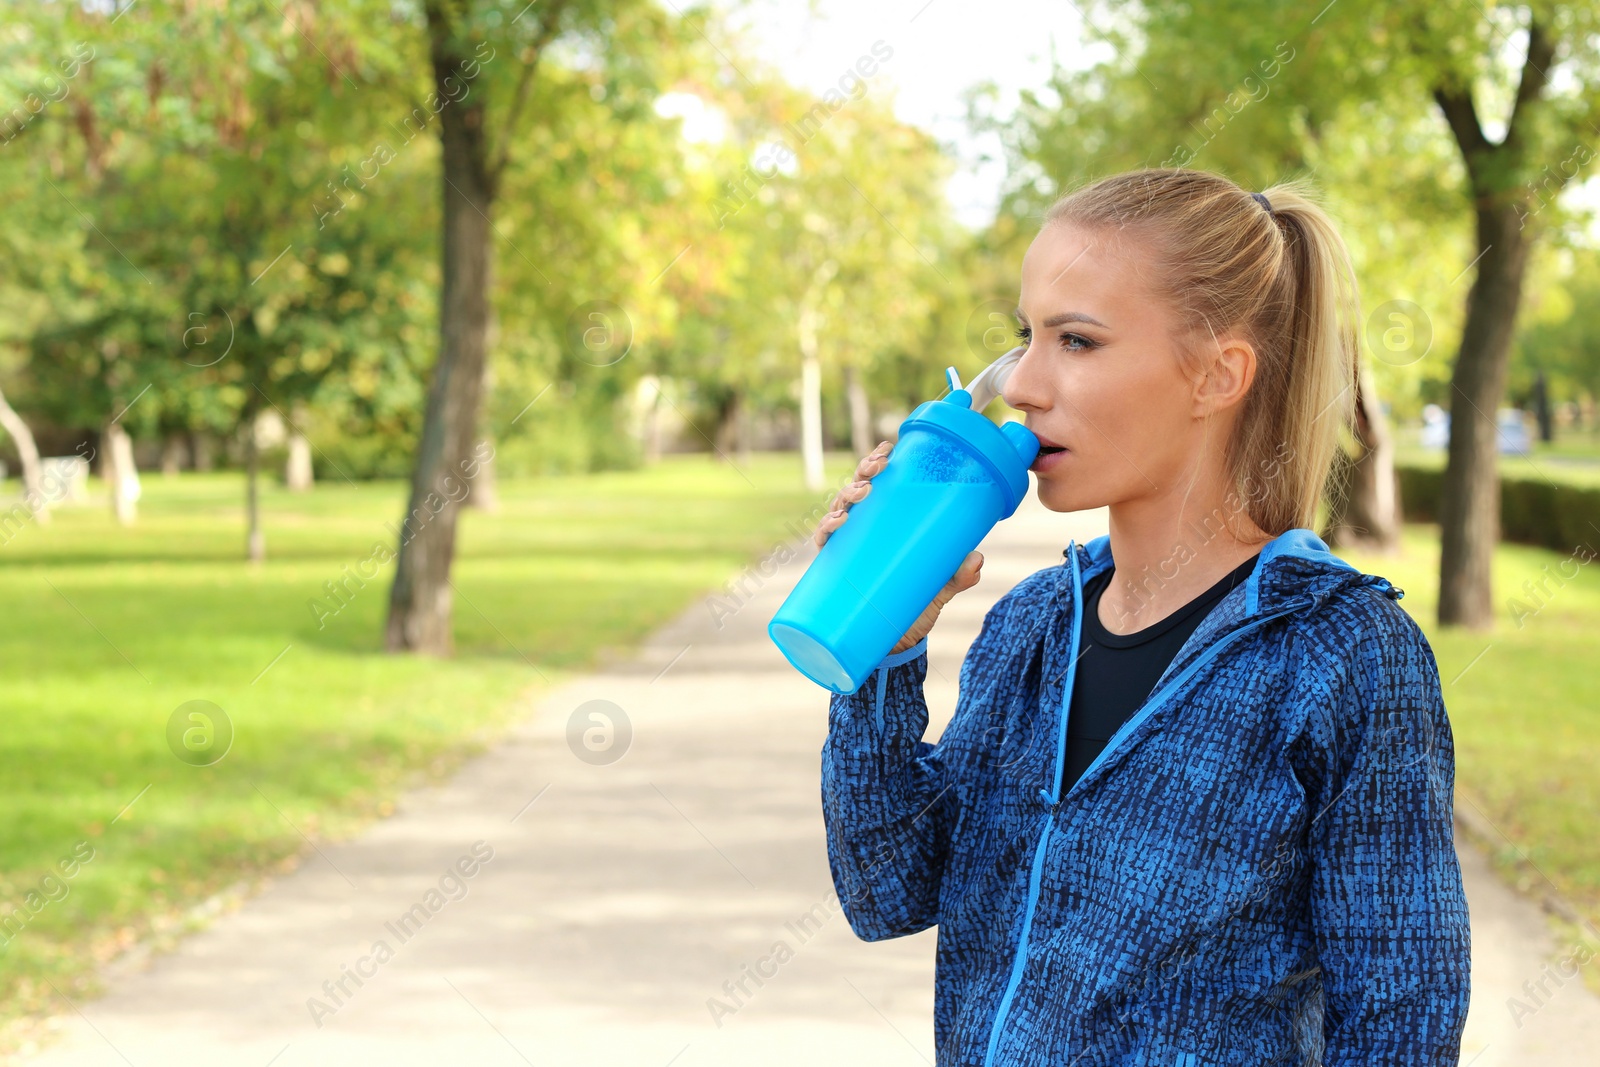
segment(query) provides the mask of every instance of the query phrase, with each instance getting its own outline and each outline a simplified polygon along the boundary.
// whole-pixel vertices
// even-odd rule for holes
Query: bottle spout
[[[1036,458],[1040,448],[1040,443],[1036,435],[1021,422],[1007,421],[999,428],[1015,450],[1025,466],[1031,466]]]
[[[971,407],[971,396],[961,385],[957,369],[951,365],[947,370],[947,381],[950,391],[942,398],[945,403],[952,403],[965,407]]]
[[[971,397],[970,406],[973,411],[981,411],[1000,395],[1012,371],[1026,350],[1026,346],[1017,346],[994,361],[974,378],[966,387],[966,391]]]

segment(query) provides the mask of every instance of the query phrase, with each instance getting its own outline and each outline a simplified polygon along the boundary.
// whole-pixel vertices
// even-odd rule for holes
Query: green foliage
[[[96,429],[137,398],[122,422],[137,437],[198,428],[224,434],[269,406],[289,415],[332,377],[342,378],[341,399],[392,408],[394,399],[381,397],[397,361],[409,371],[419,362],[432,314],[427,212],[398,206],[419,199],[431,162],[425,136],[375,174],[366,169],[406,99],[400,73],[417,52],[408,28],[391,17],[390,5],[356,0],[287,17],[271,3],[201,7],[150,0],[109,19],[73,5],[30,6],[26,14],[61,40],[82,39],[96,56],[76,78],[73,95],[26,130],[0,162],[0,176],[45,213],[39,221],[69,235],[68,241],[39,239],[26,223],[0,228],[0,240],[33,254],[21,283],[49,312],[16,322],[9,337],[30,354],[14,393],[23,412],[67,428]],[[342,187],[346,201],[330,226],[326,208]],[[12,41],[23,55],[38,49],[38,42]]]
[[[1005,213],[1035,215],[1059,194],[1106,174],[1146,166],[1187,166],[1223,173],[1249,190],[1308,174],[1322,192],[1355,257],[1367,316],[1377,315],[1381,331],[1388,301],[1405,300],[1421,307],[1433,344],[1422,358],[1400,362],[1371,359],[1380,391],[1399,416],[1415,416],[1424,402],[1446,400],[1474,256],[1468,182],[1459,152],[1433,98],[1438,85],[1473,84],[1486,130],[1492,137],[1510,113],[1530,10],[1563,42],[1558,77],[1523,132],[1533,163],[1528,173],[1494,174],[1484,179],[1503,191],[1520,187],[1539,207],[1527,223],[1558,236],[1578,230],[1583,214],[1556,202],[1552,174],[1573,172],[1600,119],[1600,57],[1594,48],[1600,15],[1592,6],[1404,3],[1346,0],[1330,7],[1295,8],[1260,0],[1200,5],[1141,5],[1115,0],[1093,10],[1091,63],[1058,66],[1047,87],[1024,94],[1019,121],[999,121],[987,110],[994,94],[975,93],[972,106],[979,126],[1000,135],[1011,163]]]
[[[1502,474],[1500,481],[1500,522],[1502,539],[1567,552],[1582,544],[1600,546],[1600,485],[1573,484],[1533,475]],[[1401,502],[1407,521],[1436,522],[1438,518],[1444,471],[1436,468],[1400,465],[1397,469],[1400,480]]]
[[[1562,249],[1549,259],[1555,260],[1532,277],[1529,294],[1530,309],[1518,334],[1513,365],[1512,392],[1525,397],[1533,385],[1534,373],[1542,368],[1551,382],[1551,402],[1587,397],[1600,400],[1600,259],[1590,249]]]
[[[487,105],[491,157],[507,159],[495,210],[491,384],[481,432],[505,439],[504,462],[526,473],[632,467],[640,458],[628,421],[634,390],[648,374],[675,379],[698,437],[713,438],[736,400],[754,414],[793,406],[801,302],[816,312],[830,422],[842,426],[844,369],[858,371],[879,407],[906,407],[938,391],[947,362],[972,375],[987,359],[966,344],[966,323],[981,301],[972,294],[968,236],[953,225],[941,190],[951,164],[933,139],[896,121],[876,84],[820,99],[792,88],[750,56],[710,9],[574,0],[550,11],[498,0],[438,0],[433,9],[462,54],[480,57],[452,101],[434,94],[425,5],[353,0],[289,10],[259,0],[227,7],[146,0],[117,14],[43,2],[23,5],[0,36],[0,84],[19,97],[80,41],[94,56],[0,154],[0,192],[30,208],[0,223],[0,250],[18,269],[0,276],[0,371],[24,418],[93,436],[116,411],[136,439],[199,430],[224,438],[270,407],[307,429],[321,478],[395,476],[415,444],[438,340],[440,110],[470,100]],[[722,140],[687,140],[680,120],[656,105],[670,93],[724,118]],[[867,65],[893,63],[892,49],[880,41]],[[783,140],[791,156],[777,169],[768,146]],[[598,313],[610,347],[592,349]],[[535,395],[545,397],[525,420],[517,417]]]

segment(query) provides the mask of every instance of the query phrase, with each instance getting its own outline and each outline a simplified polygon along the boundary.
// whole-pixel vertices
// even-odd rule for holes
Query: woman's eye
[[[1084,336],[1074,333],[1064,332],[1059,336],[1062,347],[1070,351],[1080,351],[1098,347],[1098,343]],[[1014,333],[1023,346],[1031,345],[1032,336],[1031,327],[1019,327]]]

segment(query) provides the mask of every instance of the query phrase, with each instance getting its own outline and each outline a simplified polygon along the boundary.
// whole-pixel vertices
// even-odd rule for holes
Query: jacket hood
[[[1298,601],[1314,607],[1346,587],[1370,585],[1395,600],[1404,595],[1385,578],[1365,573],[1335,554],[1315,532],[1307,528],[1291,528],[1265,544],[1257,556],[1256,564],[1242,588],[1233,590],[1218,607],[1217,614],[1239,621],[1285,609]],[[1082,544],[1073,541],[1063,553],[1066,558],[1060,568],[1055,591],[1059,606],[1069,608],[1083,583],[1113,565],[1109,533]],[[1190,556],[1177,549],[1161,566],[1169,578]],[[1074,589],[1070,554],[1077,552],[1079,565],[1079,589]],[[1155,574],[1151,578],[1159,585],[1163,575]]]

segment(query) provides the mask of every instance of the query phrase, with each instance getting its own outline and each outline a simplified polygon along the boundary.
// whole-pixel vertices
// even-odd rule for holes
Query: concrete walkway
[[[719,627],[708,602],[695,603],[630,661],[546,691],[504,743],[466,766],[448,786],[409,793],[396,814],[353,842],[323,846],[297,870],[162,957],[112,968],[106,997],[60,1009],[59,1041],[26,1063],[118,1067],[501,1064],[670,1066],[931,1065],[934,931],[878,945],[857,942],[833,904],[820,815],[818,760],[826,728],[827,693],[793,672],[765,636],[765,625],[812,555],[805,550]],[[1474,1003],[1462,1060],[1475,1066],[1593,1064],[1600,1048],[1600,1002],[1572,979],[1518,1026],[1505,1001],[1562,954],[1538,913],[1495,881],[1476,854],[1464,855],[1474,924]],[[953,711],[960,663],[988,607],[1018,579],[1059,561],[1067,540],[1102,533],[1105,514],[1054,515],[1032,497],[985,542],[986,572],[978,587],[953,600],[931,638],[931,740]],[[632,726],[598,756],[567,731],[574,710],[596,699],[616,705]],[[592,762],[625,747],[613,763]]]

